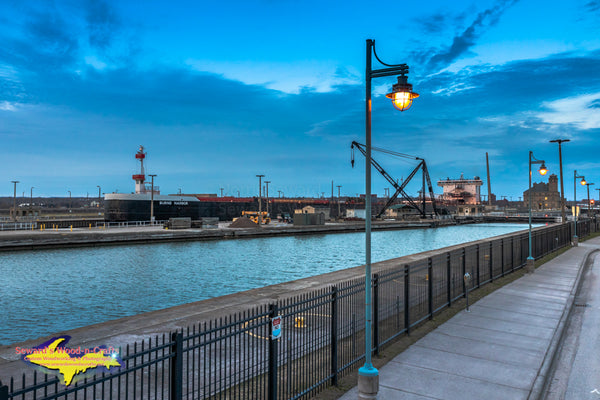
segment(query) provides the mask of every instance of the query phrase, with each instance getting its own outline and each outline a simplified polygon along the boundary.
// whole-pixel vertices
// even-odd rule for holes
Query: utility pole
[[[561,195],[561,209],[562,223],[566,223],[566,213],[565,209],[566,207],[564,193],[563,172],[562,161],[562,157],[561,144],[570,141],[569,139],[558,139],[549,141],[552,143],[558,143],[559,147],[559,157],[560,173]]]
[[[14,185],[14,193],[13,210],[13,218],[16,223],[17,218],[16,203],[16,184],[20,182],[18,181],[11,181]]]
[[[255,176],[259,178],[259,195],[258,199],[259,213],[258,220],[259,224],[259,228],[262,224],[262,177],[266,176],[264,174],[260,174]]]
[[[149,174],[149,175],[151,178],[151,208],[150,206],[151,213],[150,224],[153,225],[154,223],[154,178],[158,175],[154,174]]]
[[[341,185],[337,185],[338,191],[338,218],[340,218],[341,214],[340,204],[341,202],[340,190],[342,186]]]
[[[266,187],[266,207],[267,217],[269,217],[269,195],[268,186],[271,181],[265,181]]]

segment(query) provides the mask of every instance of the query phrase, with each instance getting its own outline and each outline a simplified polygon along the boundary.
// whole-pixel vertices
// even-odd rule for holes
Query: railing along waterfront
[[[122,366],[79,381],[67,387],[60,384],[57,376],[45,374],[42,380],[37,372],[0,384],[0,400],[17,399],[238,399],[300,399],[312,397],[328,386],[337,385],[338,379],[357,369],[365,354],[364,339],[364,278],[339,283],[329,287],[280,300],[276,303],[250,308],[246,311],[201,323],[167,335],[153,337],[122,349]],[[373,353],[378,353],[383,346],[427,320],[471,291],[523,267],[528,255],[528,236],[526,232],[498,237],[437,251],[435,255],[383,270],[373,275]],[[573,223],[536,228],[532,234],[534,258],[540,258],[571,243]],[[578,222],[577,232],[582,238],[599,229],[594,219]],[[272,319],[279,316],[282,320],[283,334],[279,340],[271,338]],[[462,277],[468,271],[473,278],[468,285]]]
[[[63,229],[76,228],[99,229],[124,228],[151,226],[160,226],[164,225],[165,221],[156,220],[152,222],[148,221],[133,221],[111,222],[100,221],[93,219],[80,218],[72,219],[47,219],[38,219],[25,222],[0,222],[0,231],[27,230],[44,230]]]

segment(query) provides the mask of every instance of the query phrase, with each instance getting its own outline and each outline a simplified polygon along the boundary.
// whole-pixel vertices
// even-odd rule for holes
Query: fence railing
[[[0,231],[27,230],[36,230],[40,229],[44,230],[76,228],[97,229],[126,228],[132,227],[155,226],[163,226],[165,221],[156,220],[152,222],[148,221],[135,221],[109,222],[94,220],[87,220],[83,218],[66,220],[54,220],[50,219],[42,220],[32,220],[28,222],[0,222]]]
[[[357,369],[365,354],[364,335],[365,320],[364,311],[365,286],[364,278],[344,282],[319,290],[290,297],[269,305],[265,305],[189,327],[185,330],[145,340],[122,349],[122,365],[120,369],[103,372],[67,387],[60,384],[57,376],[44,374],[43,380],[37,372],[0,384],[0,400],[17,399],[203,399],[298,399],[311,397],[328,386],[337,384],[338,379]],[[378,353],[383,346],[427,320],[471,291],[523,267],[528,256],[528,234],[522,232],[481,241],[387,269],[373,275],[373,353]],[[573,224],[563,224],[535,229],[532,234],[533,257],[539,258],[571,243]],[[578,222],[577,234],[582,238],[598,230],[598,224],[590,219]],[[276,315],[282,318],[283,334],[280,340],[271,338],[271,322]],[[467,271],[474,278],[467,285],[463,277]]]

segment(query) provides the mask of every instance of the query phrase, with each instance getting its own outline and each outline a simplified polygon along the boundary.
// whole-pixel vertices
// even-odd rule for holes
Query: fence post
[[[451,307],[452,301],[452,292],[451,294],[452,289],[451,270],[451,257],[450,252],[446,252],[447,266],[447,299],[448,307]]]
[[[464,246],[462,249],[462,276],[464,277],[466,273],[466,249]],[[467,293],[467,287],[466,283],[464,279],[461,279],[463,284],[463,295],[466,299]]]
[[[477,287],[480,288],[480,244],[477,244],[476,251],[476,260],[477,258],[476,265],[476,271]]]
[[[379,278],[379,274],[374,274],[373,277],[373,328],[374,330],[373,334],[375,353],[377,356],[379,353],[379,298],[378,294],[379,290],[379,284],[378,280]]]
[[[501,240],[500,238],[501,246],[501,276],[503,277],[505,276],[505,272],[504,261],[505,263],[504,256],[504,238],[502,238]]]
[[[404,266],[404,313],[405,327],[407,335],[411,334],[410,333],[410,320],[409,307],[410,309],[409,298],[410,300],[409,293],[410,282],[409,271],[409,266],[408,264]]]
[[[433,274],[432,259],[430,256],[428,259],[428,305],[429,319],[432,320],[433,318]]]
[[[8,386],[3,385],[0,379],[0,400],[8,400]]]
[[[278,312],[277,304],[270,304],[269,307],[268,336],[269,337],[268,374],[268,400],[276,400],[277,398],[277,351],[277,339],[272,339],[271,328],[271,323],[272,319],[276,317]]]
[[[170,351],[173,356],[171,359],[170,368],[171,373],[170,392],[169,390],[171,400],[182,400],[182,391],[183,359],[183,336],[182,332],[171,332],[171,342],[172,342]]]
[[[511,273],[514,272],[514,236],[510,236],[510,271]]]
[[[493,270],[493,243],[491,240],[489,243],[489,268],[490,278],[490,282],[492,282],[494,281]]]
[[[336,286],[332,286],[331,318],[331,346],[332,350],[331,355],[331,364],[332,384],[336,386],[338,385],[338,350],[337,333],[338,329],[337,324],[337,304],[338,290]]]

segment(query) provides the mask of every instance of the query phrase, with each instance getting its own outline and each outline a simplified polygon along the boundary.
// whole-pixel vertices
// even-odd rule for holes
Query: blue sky
[[[0,196],[12,196],[12,180],[20,180],[18,191],[36,196],[97,195],[97,184],[106,192],[132,192],[137,165],[133,156],[140,144],[148,149],[147,172],[158,175],[155,181],[163,193],[215,193],[257,195],[257,174],[266,174],[271,195],[283,192],[285,196],[330,196],[332,179],[345,196],[364,192],[364,159],[359,154],[356,168],[350,167],[350,144],[353,139],[364,143],[364,97],[365,40],[375,38],[377,53],[385,63],[409,63],[409,79],[420,96],[407,112],[398,113],[384,96],[396,79],[392,77],[373,80],[373,145],[425,158],[433,180],[478,175],[485,179],[485,152],[489,152],[493,193],[516,200],[528,186],[528,150],[544,161],[551,173],[558,173],[558,146],[547,142],[558,137],[572,140],[563,145],[566,196],[572,198],[574,168],[600,186],[598,154],[600,131],[600,0],[440,1],[413,2],[317,1],[268,0],[215,2],[201,1],[24,1],[6,0],[0,4],[0,183]],[[394,178],[405,178],[415,165],[373,153],[376,158]],[[389,184],[374,172],[373,192],[382,195]],[[416,195],[415,184],[408,191]]]

